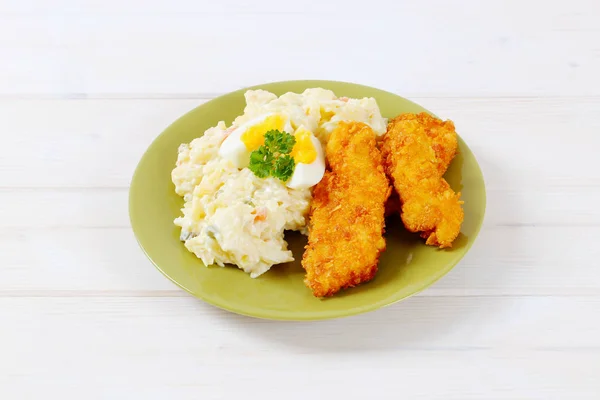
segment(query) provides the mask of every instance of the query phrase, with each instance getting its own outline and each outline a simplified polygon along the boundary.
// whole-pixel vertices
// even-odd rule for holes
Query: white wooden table
[[[0,5],[0,399],[313,399],[600,399],[600,18],[599,0],[394,1],[390,0],[336,1],[153,0],[1,0]],[[181,114],[216,95],[248,85],[286,79],[330,79],[352,81],[394,91],[453,121],[482,164],[488,190],[488,207],[484,229],[470,253],[448,276],[420,295],[374,313],[321,323],[282,323],[251,319],[220,311],[185,294],[160,275],[140,252],[129,226],[127,210],[128,184],[140,156],[156,135]]]

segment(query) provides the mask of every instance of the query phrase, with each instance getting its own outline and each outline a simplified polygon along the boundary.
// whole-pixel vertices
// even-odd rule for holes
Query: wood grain
[[[87,187],[127,187],[139,159],[147,147],[158,134],[178,117],[204,101],[195,99],[179,100],[147,100],[10,100],[0,101],[0,119],[11,128],[11,134],[6,136],[0,149],[0,187],[42,188]],[[600,176],[597,171],[600,165],[593,142],[600,127],[600,120],[589,117],[600,112],[600,96],[575,98],[412,98],[417,102],[444,118],[452,118],[462,136],[476,155],[484,173],[488,190],[528,190],[558,191],[567,196],[580,187],[597,189],[600,185]],[[566,152],[572,155],[566,162],[555,156]]]
[[[126,228],[68,228],[13,229],[0,231],[0,252],[5,266],[0,269],[0,297],[17,295],[32,296],[56,295],[85,296],[85,291],[101,292],[110,295],[128,293],[134,296],[156,295],[155,291],[167,291],[169,296],[181,296],[186,295],[164,278],[145,257],[139,248],[130,229]],[[600,296],[600,277],[598,273],[600,253],[595,244],[600,234],[600,227],[565,227],[553,229],[532,226],[512,227],[486,227],[469,253],[451,273],[422,294],[423,296],[550,295],[568,296],[579,295]]]
[[[393,398],[391,392],[401,392],[417,399],[504,399],[508,398],[555,399],[571,398],[594,399],[600,389],[596,372],[600,366],[598,346],[600,302],[577,298],[516,298],[506,299],[424,298],[420,297],[370,314],[340,320],[317,323],[284,323],[255,320],[226,313],[190,298],[129,299],[125,298],[43,299],[0,299],[0,321],[11,321],[11,329],[0,330],[0,396],[7,398],[17,392],[20,399],[34,399],[46,392],[72,399],[81,396],[92,399],[139,397],[158,399],[169,397],[222,399],[245,395],[275,398],[287,390],[286,398],[301,399],[319,393],[344,393],[344,397],[358,399],[376,395],[381,398]],[[350,388],[348,382],[365,382]]]
[[[427,0],[417,2],[371,1],[202,1],[26,0],[0,2],[0,351],[0,399],[160,399],[305,398],[475,400],[597,400],[600,395],[600,251],[600,160],[597,156],[600,106],[600,3],[596,0],[573,0],[567,3],[521,0],[495,2]],[[177,117],[217,95],[249,85],[276,80],[313,78],[353,81],[396,92],[453,121],[479,161],[486,180],[488,203],[484,227],[472,250],[452,272],[425,292],[398,304],[365,315],[316,323],[285,323],[257,320],[230,314],[196,300],[165,279],[141,253],[129,226],[127,207],[128,186],[137,161],[154,138]]]
[[[360,1],[333,0],[324,4],[317,0],[294,2],[264,0],[248,4],[241,0],[217,2],[171,1],[128,2],[60,0],[49,5],[43,0],[3,2],[0,11],[0,59],[12,61],[0,64],[0,75],[6,77],[0,91],[5,96],[43,96],[77,98],[90,95],[201,94],[222,93],[246,86],[271,81],[304,78],[332,79],[359,82],[410,95],[600,95],[600,86],[593,85],[600,67],[600,49],[597,39],[600,8],[595,0],[572,0],[568,4],[533,0],[512,0],[497,2],[426,0],[416,2],[370,1],[367,7]]]

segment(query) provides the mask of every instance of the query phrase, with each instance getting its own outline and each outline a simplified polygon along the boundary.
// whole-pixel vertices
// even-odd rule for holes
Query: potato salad
[[[245,112],[235,119],[229,127],[222,121],[188,144],[182,144],[179,148],[176,166],[171,174],[176,193],[184,198],[183,214],[173,222],[181,228],[181,238],[187,249],[195,254],[206,266],[234,264],[255,278],[268,271],[273,265],[293,261],[293,256],[284,238],[284,230],[295,230],[305,233],[312,189],[324,176],[326,165],[324,148],[330,134],[341,120],[367,123],[377,135],[384,135],[388,121],[382,116],[374,98],[357,99],[339,98],[331,91],[315,87],[301,93],[287,93],[279,96],[263,90],[247,91]]]

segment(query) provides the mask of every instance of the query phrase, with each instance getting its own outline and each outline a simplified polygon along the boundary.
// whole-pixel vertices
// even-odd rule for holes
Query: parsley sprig
[[[292,176],[295,166],[295,162],[293,158],[290,154],[296,142],[295,137],[289,133],[276,130],[271,130],[265,133],[265,143],[250,154],[250,158],[249,169],[257,176],[261,178],[272,176],[285,182]]]

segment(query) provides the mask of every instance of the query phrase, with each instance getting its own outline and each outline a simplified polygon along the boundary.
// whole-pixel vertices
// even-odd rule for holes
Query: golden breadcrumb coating
[[[383,237],[384,225],[384,204],[392,191],[382,164],[382,157],[376,143],[376,136],[370,127],[362,123],[343,123],[332,132],[325,150],[329,167],[324,176],[314,189],[310,213],[308,243],[301,262],[306,272],[305,283],[317,297],[331,296],[342,289],[355,286],[373,278],[377,270],[380,253],[385,250],[386,243]]]
[[[402,222],[410,232],[421,232],[421,236],[426,239],[426,244],[442,247],[450,247],[458,235],[464,218],[460,193],[455,193],[443,177],[457,151],[457,135],[452,121],[443,121],[433,117],[426,113],[418,114],[403,114],[389,121],[388,129],[383,139],[382,150],[386,170],[400,198]]]

